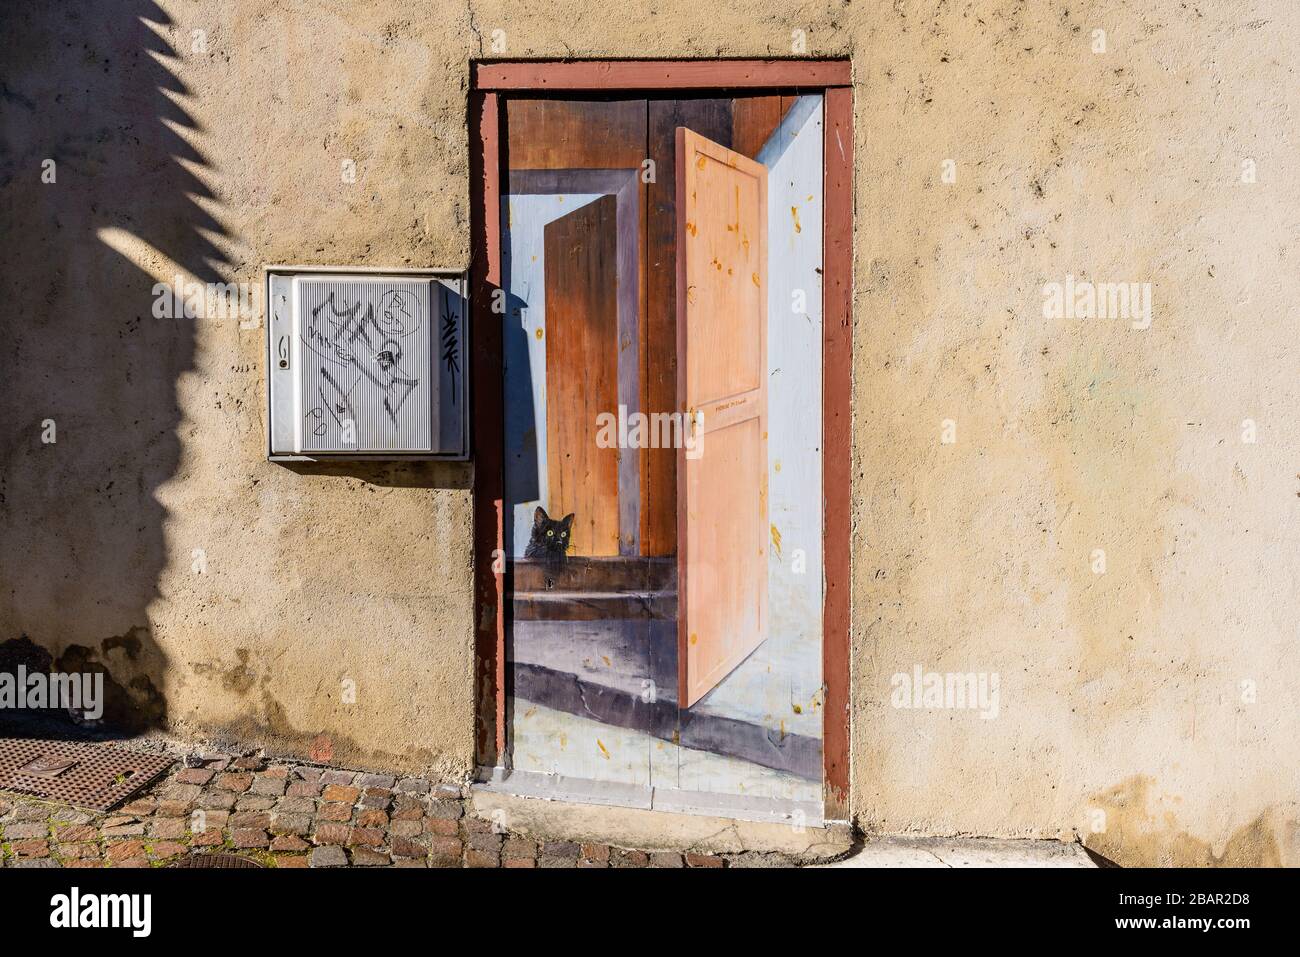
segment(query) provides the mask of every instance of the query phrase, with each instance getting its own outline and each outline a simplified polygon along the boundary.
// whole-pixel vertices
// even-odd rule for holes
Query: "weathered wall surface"
[[[1297,376],[1297,48],[1300,14],[1290,2],[1077,2],[633,3],[193,3],[128,0],[112,5],[5,4],[0,199],[3,216],[4,387],[0,641],[26,634],[67,663],[100,662],[149,717],[184,733],[219,733],[357,763],[467,772],[472,762],[471,465],[291,470],[264,462],[262,332],[233,320],[155,320],[150,287],[176,273],[257,283],[264,262],[460,267],[468,261],[467,62],[472,57],[789,56],[792,30],[806,31],[808,54],[854,57],[857,125],[853,810],[862,824],[879,830],[1036,836],[1080,833],[1089,846],[1124,863],[1300,863],[1296,640]],[[1069,275],[1100,282],[1151,282],[1154,308],[1149,329],[1118,319],[1043,319],[1041,287]],[[998,674],[998,715],[891,707],[891,675],[923,671]],[[58,160],[56,184],[41,183],[43,159]],[[42,420],[56,421],[58,442],[42,443]]]

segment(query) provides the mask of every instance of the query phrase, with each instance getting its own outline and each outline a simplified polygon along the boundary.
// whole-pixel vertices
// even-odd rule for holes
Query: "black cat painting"
[[[564,562],[570,542],[571,529],[575,515],[571,513],[559,520],[551,519],[542,507],[538,506],[535,511],[530,540],[525,550],[525,558],[542,560],[550,564],[558,564]]]

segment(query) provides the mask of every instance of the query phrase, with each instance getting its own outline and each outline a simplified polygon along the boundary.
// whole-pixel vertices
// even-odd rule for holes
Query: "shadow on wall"
[[[159,577],[168,560],[160,487],[176,474],[180,455],[177,379],[192,366],[196,320],[153,318],[153,284],[179,270],[202,282],[221,282],[228,261],[207,235],[226,235],[211,213],[213,195],[195,171],[211,170],[206,157],[191,144],[202,139],[203,126],[179,104],[192,92],[171,72],[180,55],[163,36],[171,19],[150,0],[61,6],[26,0],[7,0],[0,15],[0,238],[0,298],[6,309],[0,353],[2,470],[0,484],[0,667],[30,650],[25,637],[50,654],[55,670],[104,672],[107,722],[129,731],[162,726],[168,717],[163,678],[168,663],[150,625],[149,606],[160,600]]]

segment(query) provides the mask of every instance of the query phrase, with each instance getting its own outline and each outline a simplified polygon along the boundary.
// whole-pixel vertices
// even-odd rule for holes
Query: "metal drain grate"
[[[168,866],[174,868],[262,868],[261,864],[251,859],[229,854],[198,854],[179,859]]]
[[[136,753],[112,746],[50,740],[0,737],[0,789],[30,794],[45,799],[94,810],[107,811],[145,787],[163,773],[173,763],[171,758]]]

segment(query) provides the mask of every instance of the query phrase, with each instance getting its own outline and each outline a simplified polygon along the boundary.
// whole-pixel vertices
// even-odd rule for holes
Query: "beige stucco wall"
[[[154,320],[150,286],[180,270],[257,284],[265,262],[460,267],[468,262],[467,60],[484,54],[524,57],[789,56],[792,30],[806,31],[808,54],[854,57],[857,126],[852,811],[865,828],[944,834],[1070,836],[1124,863],[1300,863],[1300,669],[1296,669],[1297,349],[1297,47],[1300,13],[1290,1],[1086,2],[584,3],[133,2],[74,19],[52,8],[4,14],[3,296],[6,312],[1,641],[26,634],[67,661],[95,660],[173,730],[457,776],[472,766],[471,464],[292,470],[264,462],[262,331],[231,320]],[[1041,318],[1041,286],[1066,277],[1153,283],[1153,324]],[[999,716],[891,708],[891,674],[926,670],[999,674]],[[59,159],[57,184],[40,184],[43,158]],[[57,444],[39,441],[45,418],[57,422]],[[1242,420],[1256,422],[1257,442],[1242,442]],[[1244,159],[1256,162],[1256,183],[1241,182]],[[1105,549],[1106,573],[1093,573],[1094,549]]]

